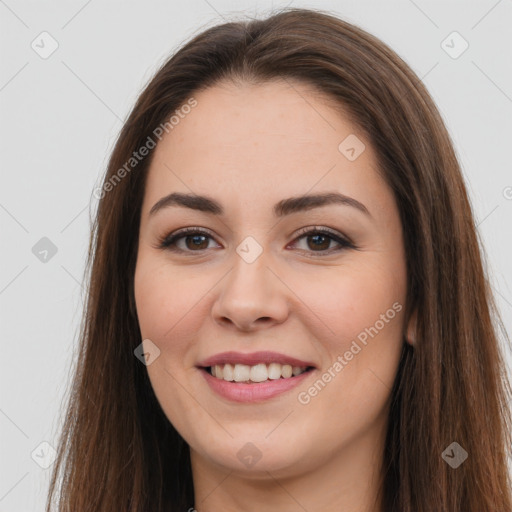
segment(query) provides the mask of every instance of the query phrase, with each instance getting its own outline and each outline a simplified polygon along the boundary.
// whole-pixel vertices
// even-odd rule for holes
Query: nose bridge
[[[262,246],[251,237],[247,237],[239,245],[236,249],[236,254],[233,255],[233,268],[227,281],[225,292],[230,293],[238,300],[242,300],[248,304],[252,301],[255,305],[259,301],[266,298],[275,287],[270,282],[270,277],[276,279],[267,267],[270,265],[270,251]],[[275,296],[276,290],[273,290],[273,295]]]
[[[264,248],[258,244],[258,248],[251,240],[244,240],[236,249],[236,253],[233,257],[233,268],[230,278],[231,284],[236,287],[245,286],[253,290],[252,296],[255,295],[268,285],[267,280],[267,274],[271,274],[268,268],[270,261],[270,257],[269,250]]]
[[[233,256],[233,265],[232,269],[223,281],[212,312],[217,321],[229,321],[241,328],[246,329],[259,319],[265,319],[266,324],[270,321],[281,322],[287,315],[287,302],[283,285],[270,269],[272,257],[269,250],[261,245],[251,237],[247,237],[236,247],[236,252]]]

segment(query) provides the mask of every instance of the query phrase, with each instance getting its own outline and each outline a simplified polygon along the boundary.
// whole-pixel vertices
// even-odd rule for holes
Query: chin
[[[308,459],[305,449],[305,443],[290,442],[284,443],[285,434],[281,437],[276,435],[275,439],[265,438],[270,430],[266,430],[266,433],[253,436],[249,433],[245,435],[227,439],[224,443],[206,444],[201,443],[199,449],[191,448],[191,452],[196,451],[195,455],[208,460],[225,470],[253,478],[268,479],[269,471],[274,476],[292,476],[304,471]],[[301,452],[296,448],[301,446]]]

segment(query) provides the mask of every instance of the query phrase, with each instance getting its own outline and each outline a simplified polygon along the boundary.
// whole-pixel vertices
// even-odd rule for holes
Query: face
[[[376,155],[363,135],[314,91],[303,84],[275,82],[257,86],[221,84],[194,95],[197,105],[158,143],[148,175],[142,209],[135,280],[135,298],[144,348],[156,357],[147,367],[152,386],[166,416],[190,446],[193,464],[239,471],[249,475],[290,476],[362,454],[374,454],[385,431],[391,387],[397,370],[405,329],[406,267],[401,224],[392,192],[377,172]],[[188,200],[172,199],[171,194],[191,195]],[[215,377],[203,367],[215,363]],[[191,197],[204,195],[210,202]]]

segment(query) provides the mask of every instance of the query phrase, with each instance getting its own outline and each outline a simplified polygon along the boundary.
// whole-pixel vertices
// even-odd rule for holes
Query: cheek
[[[135,273],[135,300],[142,339],[148,339],[157,345],[160,351],[159,357],[151,364],[147,366],[147,372],[157,399],[170,422],[182,433],[192,430],[184,411],[190,409],[190,395],[183,386],[191,374],[195,372],[194,363],[195,359],[194,350],[197,335],[198,315],[202,314],[200,298],[209,288],[203,283],[194,283],[194,278],[175,269],[150,257],[145,258],[144,254],[138,261]],[[199,291],[195,289],[194,284],[201,287]]]
[[[289,276],[289,280],[293,280],[293,290],[314,315],[308,315],[317,319],[318,338],[329,346],[329,351],[332,356],[348,349],[352,340],[358,337],[363,340],[368,329],[377,324],[377,328],[383,331],[383,338],[399,338],[402,327],[400,311],[402,310],[406,287],[405,276],[405,268],[390,259],[384,260],[380,254],[367,254],[364,258],[359,255],[357,260],[335,269],[330,268],[323,272],[316,272],[314,276],[301,275]],[[381,320],[383,314],[385,325],[384,327]]]
[[[169,322],[168,311],[175,311],[175,306],[179,303],[172,304],[172,299],[177,296],[173,293],[169,293],[169,282],[163,269],[147,264],[143,258],[137,264],[135,275],[135,299],[140,327],[143,338],[161,338],[165,329],[169,329]]]
[[[190,329],[185,329],[187,324],[194,315],[194,305],[198,299],[193,280],[184,281],[177,273],[164,264],[157,264],[149,258],[142,257],[137,264],[135,275],[135,300],[142,339],[150,338],[163,351],[178,351],[185,345],[190,334]],[[173,338],[173,345],[166,342],[169,338]],[[197,284],[203,288],[204,281],[201,285]]]
[[[354,269],[344,268],[335,279],[326,279],[322,286],[309,287],[309,297],[303,287],[301,293],[312,301],[308,305],[322,321],[322,334],[316,333],[318,340],[326,350],[324,364],[317,380],[298,390],[300,420],[313,429],[318,423],[323,425],[325,437],[334,440],[345,435],[347,444],[353,434],[370,428],[384,412],[397,370],[402,344],[401,336],[403,319],[404,283],[399,268],[395,274],[381,267],[379,272],[375,266]]]
[[[152,254],[143,254],[137,264],[135,275],[135,300],[142,339],[149,339],[157,345],[161,352],[161,357],[158,364],[174,374],[194,368],[197,361],[197,343],[200,328],[210,313],[211,305],[208,301],[208,296],[219,277],[205,271],[200,273],[189,268],[173,266],[156,258]],[[151,364],[148,368],[150,374],[156,370]]]

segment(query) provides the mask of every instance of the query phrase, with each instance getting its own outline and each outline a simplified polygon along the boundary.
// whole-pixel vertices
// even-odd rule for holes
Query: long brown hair
[[[305,82],[331,99],[367,136],[378,157],[379,171],[394,192],[404,232],[408,281],[405,321],[417,310],[416,346],[405,343],[392,393],[389,421],[382,470],[382,508],[387,512],[506,512],[512,510],[508,460],[511,443],[510,386],[501,349],[499,332],[509,342],[490,289],[482,246],[453,145],[439,112],[424,85],[404,61],[385,44],[358,27],[318,10],[288,9],[264,19],[225,23],[203,31],[171,56],[145,88],[124,125],[110,159],[92,232],[85,276],[89,283],[72,388],[49,491],[47,508],[49,512],[57,494],[59,512],[120,511],[185,511],[195,504],[188,446],[165,416],[154,395],[145,367],[133,354],[141,339],[135,307],[133,287],[141,206],[146,175],[154,151],[127,171],[126,163],[170,117],[197,92],[223,80],[258,83],[274,79]],[[467,460],[455,469],[445,462],[441,453],[455,441],[469,454]]]

